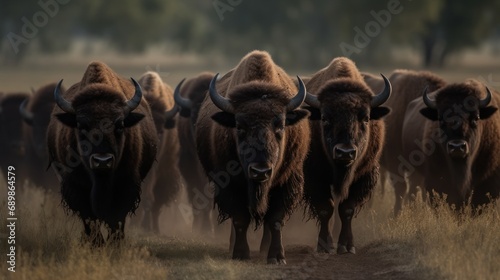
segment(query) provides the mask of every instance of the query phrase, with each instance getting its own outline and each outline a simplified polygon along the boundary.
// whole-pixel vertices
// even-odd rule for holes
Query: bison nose
[[[112,167],[114,160],[114,155],[113,155],[109,153],[105,153],[103,154],[92,154],[90,157],[90,165],[91,169],[109,169]]]
[[[269,167],[269,166],[257,163],[250,163],[248,167],[248,172],[250,180],[254,180],[262,182],[269,180],[271,176],[272,172],[272,168]]]
[[[465,158],[468,154],[469,151],[467,142],[463,140],[449,140],[447,144],[447,150],[449,155],[453,158]]]
[[[335,160],[348,161],[353,161],[356,159],[357,153],[356,147],[352,145],[342,144],[337,144],[334,148],[334,158]]]

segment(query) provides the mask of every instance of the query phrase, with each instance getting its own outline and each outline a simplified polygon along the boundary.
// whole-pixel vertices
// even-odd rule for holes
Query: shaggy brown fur
[[[14,166],[16,169],[16,177],[20,179],[24,177],[23,159],[25,155],[24,140],[22,133],[22,118],[19,112],[19,107],[22,102],[29,97],[29,93],[5,93],[0,101],[0,166],[1,170],[5,175],[8,166]]]
[[[25,140],[25,147],[26,155],[24,159],[27,176],[34,185],[43,187],[48,190],[55,191],[59,189],[59,183],[54,173],[47,170],[49,163],[49,158],[47,149],[46,136],[48,126],[51,118],[51,114],[55,104],[54,97],[54,91],[56,87],[56,83],[50,83],[40,88],[30,97],[25,110],[33,115],[32,120],[25,120],[23,124],[23,136]],[[60,90],[65,91],[64,86]]]
[[[217,83],[217,89],[220,95],[225,96],[235,105],[236,115],[227,113],[239,129],[220,125],[211,119],[222,114],[208,96],[202,105],[196,125],[196,141],[200,160],[209,177],[215,184],[215,202],[219,209],[221,221],[231,217],[236,231],[236,237],[233,258],[240,259],[249,259],[249,251],[246,239],[246,230],[252,217],[258,226],[264,221],[265,231],[271,232],[272,245],[268,252],[268,261],[284,263],[284,252],[281,240],[281,226],[286,216],[290,215],[300,199],[303,189],[303,170],[302,163],[306,156],[309,143],[309,133],[308,122],[300,120],[308,114],[299,109],[293,111],[299,116],[282,130],[275,133],[277,123],[284,123],[287,116],[285,107],[289,100],[297,94],[298,90],[294,83],[283,70],[274,63],[267,52],[255,51],[245,56],[237,67],[223,77]],[[247,167],[250,162],[265,162],[274,168],[271,178],[263,183],[256,183],[246,178]],[[243,156],[246,151],[255,155],[249,159]]]
[[[179,117],[177,129],[179,137],[180,149],[179,168],[185,183],[189,201],[191,203],[193,214],[193,230],[198,233],[203,234],[211,234],[213,230],[211,214],[213,207],[213,189],[209,184],[208,179],[198,158],[195,141],[194,130],[200,107],[207,94],[210,82],[215,75],[212,73],[204,72],[193,78],[187,80],[181,88],[181,96],[190,100],[192,104],[191,109],[183,108]]]
[[[393,87],[393,93],[385,105],[391,108],[391,113],[385,118],[386,128],[386,134],[384,147],[380,162],[382,166],[389,173],[390,183],[395,188],[396,202],[394,208],[394,213],[398,214],[401,209],[403,201],[416,193],[416,187],[413,183],[409,189],[410,193],[408,194],[407,187],[403,174],[399,171],[401,163],[397,156],[402,154],[403,148],[401,139],[403,123],[403,117],[407,109],[407,105],[416,98],[421,98],[424,88],[428,85],[430,93],[446,85],[446,82],[438,76],[430,72],[422,71],[400,70],[396,70],[388,77]],[[365,81],[369,84],[373,91],[377,92],[383,85],[383,79],[369,74],[364,74]]]
[[[365,83],[354,63],[349,59],[341,57],[333,60],[329,65],[312,76],[307,86],[309,93],[317,96],[321,105],[320,109],[313,108],[313,116],[321,115],[321,122],[319,117],[315,117],[310,121],[312,138],[309,155],[305,163],[305,200],[310,211],[311,217],[317,219],[320,225],[317,250],[321,252],[331,252],[333,248],[333,240],[329,224],[334,212],[334,196],[340,200],[339,210],[342,223],[342,228],[339,240],[339,252],[343,254],[347,250],[354,252],[351,222],[353,216],[370,197],[379,175],[379,159],[382,149],[385,127],[380,118],[388,112],[387,108],[380,107],[372,108],[370,104],[374,93]],[[334,153],[336,145],[353,145],[357,151],[357,157],[351,164],[346,166],[335,160]]]
[[[425,189],[432,195],[432,191],[446,194],[448,202],[459,207],[466,203],[471,196],[471,205],[476,206],[489,202],[488,193],[494,200],[500,196],[500,188],[497,183],[500,178],[500,160],[497,156],[500,152],[500,145],[497,144],[500,131],[500,114],[496,112],[500,104],[500,95],[496,92],[492,92],[492,99],[488,107],[479,109],[477,103],[487,95],[484,85],[475,80],[468,80],[463,83],[451,84],[441,88],[433,93],[437,106],[437,111],[426,107],[422,98],[417,98],[409,104],[403,130],[404,152],[404,159],[412,165],[413,172],[419,174]],[[454,159],[447,153],[447,144],[449,140],[466,140],[468,147],[468,155],[463,159]],[[418,153],[423,156],[423,160],[416,161]],[[417,143],[427,143],[424,147]],[[436,120],[428,119],[429,115]],[[428,114],[424,118],[423,113]]]
[[[104,222],[111,228],[110,237],[118,239],[123,238],[123,232],[126,215],[134,211],[140,202],[141,183],[149,171],[155,159],[158,145],[158,139],[148,103],[143,99],[137,108],[128,115],[124,115],[125,102],[134,96],[135,89],[131,81],[120,77],[102,62],[91,62],[81,81],[70,87],[62,96],[71,103],[77,114],[63,112],[58,105],[54,107],[47,134],[47,145],[52,166],[61,179],[61,191],[64,203],[68,209],[79,215],[83,222],[87,238],[97,245],[104,241],[95,223]],[[89,166],[90,155],[94,153],[111,153],[115,156],[112,169],[104,171],[92,171]]]
[[[159,219],[160,211],[162,206],[167,206],[175,200],[180,190],[180,173],[177,164],[179,153],[179,145],[177,131],[175,128],[171,129],[165,129],[165,112],[173,108],[175,104],[173,97],[173,91],[171,87],[164,83],[159,75],[154,72],[147,72],[140,78],[139,82],[143,89],[144,96],[150,106],[159,142],[157,160],[151,169],[144,183],[141,207],[142,209],[142,226],[146,229],[159,233]]]

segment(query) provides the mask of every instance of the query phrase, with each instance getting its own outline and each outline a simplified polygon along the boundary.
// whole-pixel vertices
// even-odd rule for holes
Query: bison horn
[[[57,85],[54,91],[54,96],[56,104],[65,112],[74,114],[76,112],[71,104],[71,103],[64,99],[61,95],[61,85],[63,81],[64,80],[60,80],[60,81]]]
[[[321,104],[319,100],[318,101],[318,97],[308,92],[306,95],[305,102],[307,104],[314,108],[315,108],[319,109],[321,106]]]
[[[133,97],[129,100],[126,103],[126,110],[125,108],[126,114],[136,109],[139,105],[142,99],[142,90],[140,85],[135,79],[131,78],[135,88],[135,92]]]
[[[298,75],[297,77],[299,86],[299,90],[297,94],[291,99],[287,106],[287,112],[292,111],[299,107],[304,101],[306,97],[306,88],[303,81],[302,80]]]
[[[180,93],[180,89],[182,85],[186,79],[184,78],[176,87],[174,91],[174,99],[176,104],[185,109],[190,109],[192,108],[192,104],[191,100],[187,99],[182,97]]]
[[[381,105],[387,101],[391,94],[392,90],[392,86],[389,80],[382,74],[381,75],[384,81],[385,86],[383,90],[378,94],[373,97],[371,102],[371,106],[372,108],[377,107]]]
[[[219,73],[217,73],[213,78],[210,83],[209,88],[209,94],[212,101],[218,108],[225,112],[231,113],[234,114],[234,110],[235,111],[233,106],[230,102],[230,100],[220,95],[219,94],[216,89],[216,82],[219,75]]]
[[[480,108],[484,108],[484,107],[488,106],[491,101],[491,92],[489,88],[487,87],[486,86],[487,96],[485,98],[479,101],[479,106]]]
[[[179,107],[178,106],[174,104],[173,108],[168,111],[165,112],[165,120],[168,120],[166,121],[173,119],[179,111]]]
[[[423,100],[426,106],[432,109],[437,109],[436,103],[433,99],[432,101],[427,94],[428,88],[428,86],[426,86],[423,93]]]
[[[21,104],[19,108],[19,111],[22,117],[26,123],[32,123],[34,116],[33,118],[33,113],[30,112],[26,110],[26,106],[28,101],[28,98],[26,98]]]

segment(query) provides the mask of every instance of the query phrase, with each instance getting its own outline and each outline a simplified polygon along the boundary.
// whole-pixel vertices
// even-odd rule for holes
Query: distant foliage
[[[76,37],[104,39],[112,47],[121,52],[142,52],[152,45],[164,42],[177,46],[178,52],[193,51],[204,55],[221,54],[231,59],[237,58],[254,49],[267,49],[279,63],[293,68],[306,67],[318,67],[335,56],[346,55],[365,63],[374,63],[386,61],[393,46],[412,46],[421,53],[422,64],[426,66],[442,66],[449,55],[467,48],[476,47],[494,34],[500,27],[500,17],[494,13],[500,9],[500,0],[455,1],[449,0],[400,0],[318,1],[280,0],[271,1],[225,0],[198,1],[148,0],[143,1],[129,0],[90,1],[74,0],[48,0],[34,1],[21,0],[17,1],[4,1],[0,10],[0,51],[7,60],[20,61],[28,51],[33,50],[47,53],[67,50]],[[50,15],[46,24],[39,28],[33,38],[24,37],[21,30],[25,24],[23,17],[32,22],[36,12],[45,11],[40,3],[47,5],[57,4],[59,8],[54,16]],[[12,42],[12,32],[27,40],[17,44],[17,52]],[[397,7],[399,12],[384,18],[390,6]],[[383,15],[378,20],[373,14]]]

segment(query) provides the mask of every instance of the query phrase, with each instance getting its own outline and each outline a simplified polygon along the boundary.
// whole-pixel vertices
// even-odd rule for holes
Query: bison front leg
[[[333,239],[331,230],[332,226],[332,220],[334,212],[334,203],[333,199],[329,198],[324,198],[322,202],[315,205],[315,209],[318,214],[318,219],[320,223],[320,229],[318,237],[317,252],[322,253],[333,253],[334,248],[333,243]]]
[[[115,223],[113,223],[109,224],[109,231],[108,240],[112,243],[118,243],[122,240],[124,239],[125,217],[122,220]]]
[[[105,241],[100,230],[101,223],[96,219],[86,218],[82,218],[82,219],[84,226],[84,236],[82,236],[82,241],[86,243],[86,242],[90,242],[91,245],[95,247],[99,247],[104,245]]]
[[[370,199],[373,190],[378,180],[378,170],[373,170],[372,172],[361,176],[350,186],[348,198],[339,204],[339,214],[342,225],[338,243],[337,253],[339,254],[350,253],[355,254],[356,252],[354,244],[352,228],[352,220],[354,215],[361,206]]]
[[[264,219],[265,226],[264,229],[267,230],[270,235],[271,239],[267,256],[267,264],[286,264],[285,253],[282,241],[282,230],[284,223],[285,212],[282,206],[282,202],[275,200],[271,196],[271,199],[267,213]]]
[[[246,260],[250,259],[250,252],[248,243],[247,238],[247,232],[250,222],[251,218],[249,212],[245,213],[240,213],[237,215],[233,215],[232,220],[235,235],[235,239],[232,258],[240,260]]]

